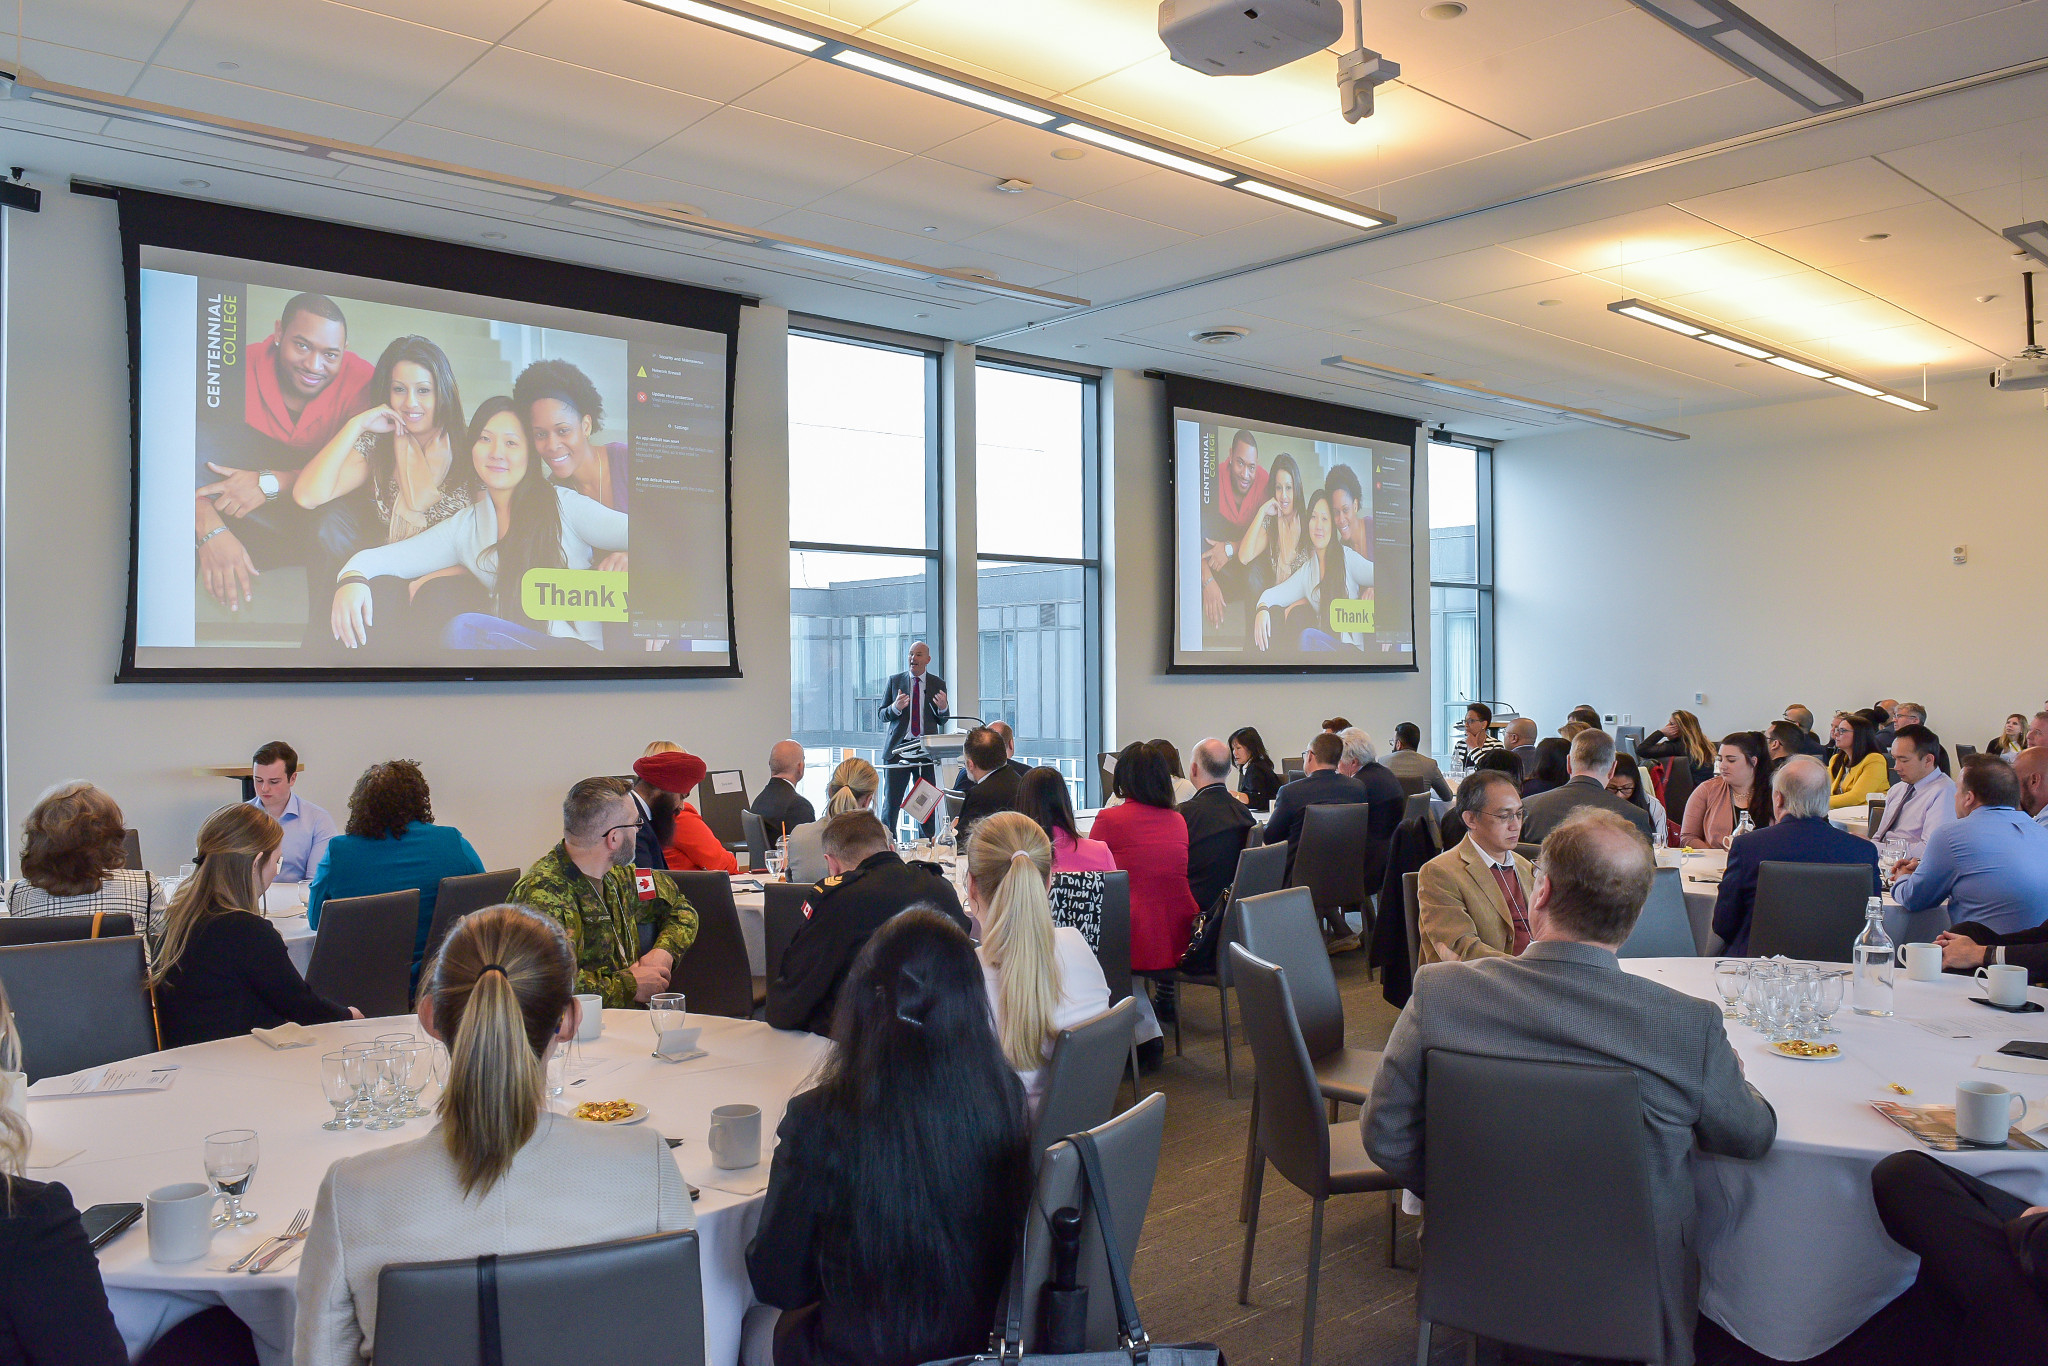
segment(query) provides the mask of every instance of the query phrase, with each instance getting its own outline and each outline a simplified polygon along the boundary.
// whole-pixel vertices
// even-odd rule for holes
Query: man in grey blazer
[[[1745,1081],[1716,1005],[1620,970],[1616,950],[1628,937],[1651,886],[1656,866],[1645,840],[1616,814],[1589,810],[1572,816],[1545,840],[1531,913],[1533,940],[1521,957],[1487,956],[1472,962],[1422,965],[1412,995],[1390,1037],[1362,1124],[1364,1144],[1376,1163],[1426,1200],[1426,1056],[1432,1048],[1547,1062],[1631,1067],[1637,1074],[1643,1103],[1667,1362],[1689,1366],[1697,1311],[1698,1269],[1693,1257],[1695,1198],[1690,1165],[1691,1148],[1740,1159],[1761,1158],[1774,1140],[1776,1120],[1770,1105]]]
[[[1539,844],[1571,813],[1588,806],[1614,813],[1633,825],[1648,840],[1654,837],[1648,812],[1605,789],[1616,763],[1613,737],[1596,728],[1580,731],[1571,741],[1569,760],[1570,780],[1563,786],[1527,799],[1522,840]]]

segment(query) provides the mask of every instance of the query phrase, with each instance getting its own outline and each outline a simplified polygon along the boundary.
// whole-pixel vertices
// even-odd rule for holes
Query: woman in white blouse
[[[1307,519],[1310,553],[1293,574],[1259,596],[1254,623],[1254,643],[1261,652],[1271,647],[1275,633],[1274,616],[1284,617],[1283,648],[1310,648],[1303,637],[1311,630],[1329,637],[1327,605],[1338,598],[1357,598],[1370,593],[1375,578],[1370,559],[1335,538],[1334,521],[1327,492],[1319,489],[1310,499]],[[1363,634],[1347,631],[1333,636],[1343,644],[1363,647]]]
[[[522,584],[529,569],[626,569],[628,516],[548,478],[545,464],[533,456],[530,433],[510,399],[497,395],[479,406],[471,427],[470,458],[486,495],[420,534],[355,553],[339,573],[330,614],[333,637],[351,649],[367,645],[377,614],[413,608],[425,613],[425,602],[401,592],[373,594],[372,579],[393,578],[402,586],[462,569],[474,583],[479,614],[496,618],[501,635],[538,644],[543,636],[602,649],[601,624],[598,620],[529,622],[521,605]]]
[[[379,1274],[386,1264],[547,1250],[693,1227],[690,1200],[675,1159],[653,1126],[623,1129],[583,1123],[550,1111],[545,1104],[545,1054],[556,1042],[573,1038],[581,1014],[571,992],[576,963],[563,931],[554,921],[522,907],[499,905],[466,916],[450,934],[422,984],[418,1022],[449,1047],[449,1070],[434,1129],[418,1139],[341,1159],[329,1169],[319,1189],[298,1279],[295,1366],[359,1366],[373,1358]]]
[[[968,903],[980,933],[978,951],[1001,1049],[1024,1085],[1030,1109],[1035,1117],[1043,1087],[1043,1069],[1059,1032],[1109,1009],[1109,988],[1099,963],[1078,930],[1053,924],[1048,892],[1052,875],[1052,847],[1043,830],[1030,818],[1014,811],[994,814],[978,823],[966,851]]]

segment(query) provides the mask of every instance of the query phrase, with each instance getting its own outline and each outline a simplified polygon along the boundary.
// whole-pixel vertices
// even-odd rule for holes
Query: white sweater
[[[1042,1049],[1049,1062],[1057,1032],[1097,1016],[1110,1008],[1109,989],[1101,966],[1080,931],[1068,926],[1054,927],[1054,959],[1058,977],[1057,1001],[1049,1035]],[[1030,1112],[1035,1119],[1043,1091],[1045,1068],[1018,1073],[1025,1088]],[[992,1014],[999,1020],[1001,1008],[999,979],[995,968],[981,950],[985,985]]]

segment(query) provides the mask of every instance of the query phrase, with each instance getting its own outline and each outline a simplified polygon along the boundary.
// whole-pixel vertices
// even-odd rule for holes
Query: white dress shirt
[[[1938,829],[1955,818],[1956,782],[1936,768],[1917,782],[1896,784],[1887,792],[1885,813],[1878,829],[1870,838],[1880,845],[1887,839],[1896,838],[1907,841],[1907,857],[1917,858],[1922,855],[1928,838]]]

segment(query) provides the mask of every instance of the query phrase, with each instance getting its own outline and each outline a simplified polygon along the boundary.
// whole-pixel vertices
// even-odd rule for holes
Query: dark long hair
[[[1252,768],[1263,767],[1268,773],[1273,772],[1273,762],[1260,734],[1254,727],[1247,726],[1238,729],[1229,736],[1228,743],[1234,747],[1242,744],[1250,757],[1249,762],[1243,767]]]
[[[1876,749],[1876,727],[1868,712],[1841,713],[1838,718],[1849,726],[1851,733],[1850,747],[1847,751],[1837,750],[1828,763],[1831,777],[1852,768]]]
[[[492,417],[509,413],[517,423],[528,448],[525,472],[510,494],[508,533],[480,556],[480,565],[494,571],[496,582],[494,610],[498,616],[515,621],[523,619],[521,590],[525,573],[534,568],[566,569],[561,543],[561,518],[557,488],[550,480],[545,462],[534,452],[530,426],[511,399],[498,394],[479,404],[468,431],[472,452]]]
[[[1058,771],[1049,767],[1036,767],[1027,772],[1021,780],[1014,808],[1038,824],[1050,841],[1056,831],[1064,831],[1075,843],[1081,839],[1073,813],[1066,780]]]
[[[1327,489],[1318,489],[1310,498],[1303,514],[1303,534],[1308,543],[1309,556],[1317,563],[1316,584],[1320,592],[1330,580],[1332,561],[1334,555],[1337,581],[1341,584],[1344,565],[1342,551],[1344,543],[1337,529],[1333,509],[1328,514],[1331,529],[1329,543],[1319,551],[1315,547],[1308,530],[1309,523],[1315,504],[1319,500],[1327,506],[1330,501]],[[1324,591],[1322,601],[1318,606],[1318,627],[1323,627],[1327,621],[1327,607],[1330,594]]]
[[[1298,465],[1290,454],[1282,453],[1276,456],[1270,468],[1270,488],[1277,497],[1277,485],[1282,472],[1289,476],[1292,490],[1293,514],[1298,522],[1299,544],[1305,545],[1307,539],[1306,520],[1306,497]],[[1276,511],[1274,524],[1268,533],[1267,557],[1279,571],[1280,559],[1278,516]]]
[[[395,365],[411,361],[427,371],[434,387],[434,425],[446,433],[451,446],[451,462],[444,489],[474,491],[477,486],[474,471],[463,454],[452,449],[454,444],[468,429],[458,385],[446,353],[435,343],[421,335],[401,335],[389,343],[378,360],[366,398],[368,408],[387,404]],[[380,483],[393,479],[395,433],[378,433],[372,443],[368,461],[373,478]]]
[[[1615,759],[1614,775],[1626,774],[1632,781],[1633,787],[1628,800],[1647,815],[1650,811],[1646,789],[1646,780],[1637,759],[1632,755],[1618,752]]]
[[[1541,781],[1556,787],[1564,786],[1570,779],[1569,764],[1570,742],[1553,735],[1540,740],[1536,745],[1535,766],[1530,781]]]
[[[1754,731],[1728,733],[1718,744],[1739,749],[1754,764],[1755,774],[1752,782],[1750,800],[1747,809],[1756,828],[1760,829],[1772,823],[1771,778],[1774,766],[1764,735]]]
[[[981,965],[966,934],[939,912],[919,906],[893,917],[867,941],[840,995],[833,1027],[835,1046],[812,1093],[821,1123],[831,1135],[820,1197],[823,1208],[812,1246],[831,1299],[855,1309],[840,1324],[861,1341],[846,1343],[850,1355],[870,1362],[916,1362],[972,1350],[975,1345],[936,1339],[964,1317],[962,1297],[971,1297],[978,1323],[991,1322],[1033,1178],[1022,1084],[1002,1054],[988,1006]]]
[[[1147,742],[1132,742],[1119,753],[1112,777],[1113,793],[1135,803],[1169,809],[1174,807],[1170,772],[1163,756]]]

